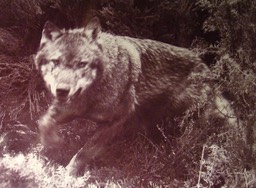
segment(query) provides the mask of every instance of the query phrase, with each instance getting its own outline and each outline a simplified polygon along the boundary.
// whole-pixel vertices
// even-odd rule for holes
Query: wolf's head
[[[61,30],[53,24],[49,22],[46,23],[43,29],[40,47],[35,57],[36,68],[41,72],[47,87],[54,97],[60,100],[68,100],[79,95],[84,92],[99,78],[102,71],[102,48],[98,41],[99,41],[101,29],[98,18],[93,18],[85,28],[70,30]]]

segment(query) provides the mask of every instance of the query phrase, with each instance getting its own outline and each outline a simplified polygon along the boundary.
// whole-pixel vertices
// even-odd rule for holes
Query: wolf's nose
[[[57,89],[56,92],[58,98],[66,98],[68,95],[70,90],[68,89]]]

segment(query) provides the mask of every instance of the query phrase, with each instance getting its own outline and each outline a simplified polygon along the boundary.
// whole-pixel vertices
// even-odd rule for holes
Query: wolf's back
[[[181,113],[200,99],[202,101],[207,100],[207,93],[209,89],[208,83],[197,83],[198,79],[202,79],[202,76],[206,75],[209,77],[210,73],[207,67],[196,54],[186,49],[147,39],[138,39],[127,37],[109,35],[103,33],[103,48],[107,49],[110,61],[108,61],[111,67],[111,72],[120,72],[124,75],[126,75],[126,79],[121,79],[126,82],[126,86],[134,87],[134,92],[133,94],[138,108],[145,110],[148,112],[158,110],[160,114],[168,110],[175,115]]]

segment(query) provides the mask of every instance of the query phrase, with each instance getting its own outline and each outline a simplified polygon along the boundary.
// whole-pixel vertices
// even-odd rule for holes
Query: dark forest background
[[[28,176],[23,177],[19,170],[13,170],[7,167],[4,161],[5,154],[10,154],[14,157],[19,153],[26,155],[30,154],[34,148],[38,146],[37,127],[36,122],[42,113],[47,109],[50,99],[45,89],[42,79],[33,64],[33,56],[36,52],[41,38],[41,34],[44,23],[49,20],[62,28],[73,28],[85,26],[92,17],[98,16],[101,22],[103,31],[119,35],[125,35],[138,38],[148,38],[178,46],[188,48],[198,53],[213,72],[216,86],[230,102],[239,120],[238,125],[233,127],[228,126],[222,127],[208,125],[199,128],[191,122],[186,122],[183,134],[176,137],[163,130],[162,135],[167,138],[163,144],[157,145],[143,137],[138,137],[131,146],[123,143],[124,149],[119,151],[119,155],[102,168],[93,170],[90,182],[120,182],[114,184],[126,187],[155,187],[160,185],[168,187],[235,187],[256,187],[255,161],[256,157],[256,26],[256,1],[250,0],[88,0],[0,0],[0,125],[1,141],[0,146],[2,162],[0,162],[0,181],[5,182],[11,177],[12,185],[24,186],[32,182],[34,186],[41,183]],[[45,156],[55,164],[65,165],[71,157],[86,140],[83,135],[90,135],[95,125],[85,120],[78,120],[68,124],[60,131],[67,139],[67,148],[59,148],[59,152],[40,151],[39,155]],[[210,132],[215,134],[209,134],[205,139],[205,133]],[[168,126],[168,120],[162,123]]]

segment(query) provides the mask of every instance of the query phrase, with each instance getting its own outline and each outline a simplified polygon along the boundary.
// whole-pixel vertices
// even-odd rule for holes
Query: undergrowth
[[[255,35],[256,27],[255,2],[251,0],[223,1],[208,0],[156,1],[145,0],[146,4],[141,4],[137,1],[110,1],[106,0],[92,1],[39,0],[11,2],[4,0],[0,4],[1,9],[0,18],[0,130],[1,135],[0,144],[0,187],[154,187],[256,187],[256,127],[256,102],[255,94],[256,88]],[[161,142],[156,144],[143,135],[139,135],[136,139],[129,142],[117,142],[106,157],[108,162],[100,164],[97,168],[85,172],[84,176],[77,178],[70,176],[64,167],[75,153],[92,134],[95,130],[95,123],[79,120],[67,124],[59,131],[66,139],[66,147],[53,151],[44,151],[39,144],[36,121],[47,108],[50,102],[41,77],[33,65],[33,54],[37,49],[43,24],[47,20],[55,21],[59,25],[65,27],[74,27],[82,25],[92,15],[98,15],[102,21],[103,29],[117,34],[154,39],[181,46],[191,47],[195,51],[203,55],[213,50],[213,54],[206,62],[213,73],[212,78],[214,91],[222,93],[229,102],[234,117],[225,117],[236,119],[231,123],[224,124],[218,119],[211,119],[215,112],[211,110],[209,106],[203,111],[209,111],[209,116],[204,116],[198,108],[190,109],[184,116],[174,120],[167,119],[156,125],[161,137]],[[192,119],[194,112],[198,115],[198,119]]]

